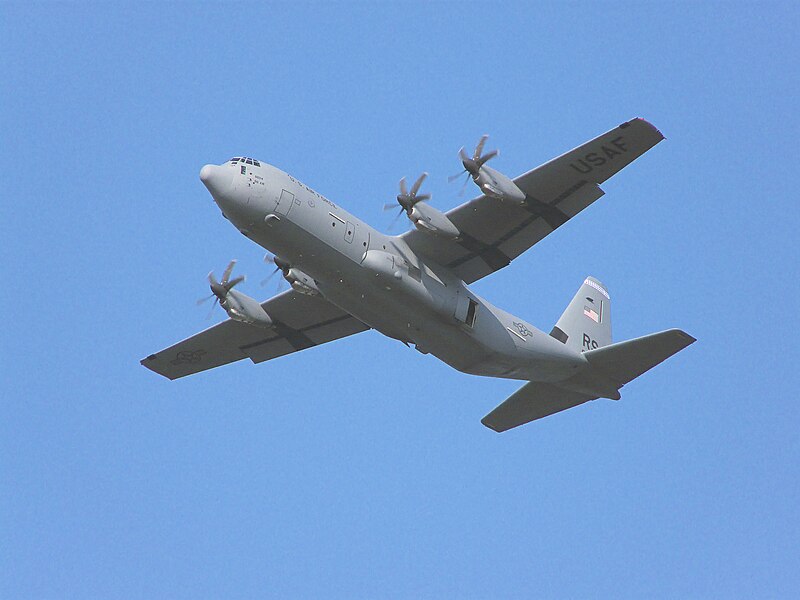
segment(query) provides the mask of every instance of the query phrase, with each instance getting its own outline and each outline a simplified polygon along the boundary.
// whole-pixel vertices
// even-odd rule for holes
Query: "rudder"
[[[576,351],[581,352],[606,346],[612,343],[611,324],[610,297],[604,285],[593,277],[589,276],[585,280],[560,318],[550,335]]]

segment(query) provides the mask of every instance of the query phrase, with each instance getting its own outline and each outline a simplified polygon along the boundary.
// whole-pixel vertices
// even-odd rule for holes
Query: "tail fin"
[[[611,326],[610,298],[605,286],[596,279],[589,275],[585,280],[549,335],[553,337],[578,352],[586,351],[609,345],[612,341]]]

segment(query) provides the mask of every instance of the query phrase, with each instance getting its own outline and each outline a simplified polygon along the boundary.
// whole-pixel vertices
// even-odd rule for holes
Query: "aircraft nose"
[[[204,165],[200,171],[200,177],[201,181],[205,184],[212,178],[212,174],[214,169],[214,165],[208,164]]]
[[[211,164],[206,164],[200,171],[200,179],[214,197],[217,198],[225,192],[231,178],[231,174],[225,168]]]

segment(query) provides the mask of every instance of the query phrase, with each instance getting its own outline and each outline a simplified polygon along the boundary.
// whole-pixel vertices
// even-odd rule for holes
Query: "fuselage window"
[[[253,163],[252,159],[247,158],[245,162],[249,165],[253,165]]]
[[[260,167],[261,166],[259,161],[255,160],[253,160],[253,164],[256,166]]]
[[[243,165],[241,167],[241,174],[244,175],[246,174],[246,167],[247,166]]]

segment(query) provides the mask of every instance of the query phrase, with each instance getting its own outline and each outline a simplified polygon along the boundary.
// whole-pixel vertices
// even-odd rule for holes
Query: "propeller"
[[[449,182],[455,181],[465,172],[476,181],[480,174],[480,168],[487,162],[499,154],[499,150],[494,150],[482,155],[485,143],[489,136],[484,134],[480,139],[471,157],[466,153],[464,146],[460,149],[459,154],[464,170],[448,178]],[[469,177],[467,177],[462,187],[461,194],[469,178]]]
[[[215,299],[207,318],[209,319],[218,302],[224,301],[226,296],[230,291],[234,287],[245,280],[244,276],[237,277],[231,280],[230,277],[237,260],[231,260],[225,270],[221,281],[217,281],[212,270],[208,275],[208,279],[212,293],[210,296],[201,299],[197,301],[198,305],[202,304],[213,298]]]
[[[264,279],[259,283],[263,287],[281,270],[285,276],[290,267],[289,263],[277,257],[272,256],[266,253],[264,257],[264,262],[275,266],[274,270]],[[278,287],[279,291],[284,282],[279,281]]]
[[[400,194],[397,195],[396,200],[401,208],[389,226],[390,230],[405,210],[409,218],[415,205],[420,202],[431,199],[431,195],[428,193],[418,195],[418,192],[423,182],[428,175],[428,172],[423,172],[420,176],[414,183],[409,191],[407,187],[406,178],[404,177],[399,181]],[[388,211],[396,208],[396,204],[392,203],[384,204],[384,211]]]

